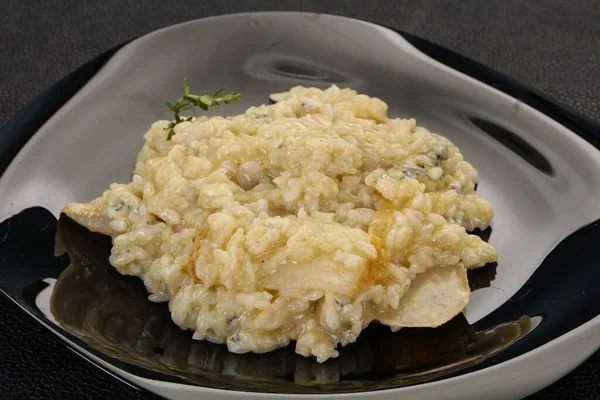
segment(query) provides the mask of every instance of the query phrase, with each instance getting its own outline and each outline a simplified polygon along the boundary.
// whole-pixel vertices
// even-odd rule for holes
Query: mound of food
[[[354,342],[366,326],[374,320],[395,329],[403,327],[437,327],[461,312],[470,298],[465,268],[476,268],[497,260],[495,248],[466,231],[487,228],[493,215],[492,206],[475,192],[477,173],[450,141],[415,124],[413,119],[387,119],[387,105],[380,100],[333,86],[326,90],[299,87],[272,96],[275,104],[249,108],[244,114],[231,117],[198,117],[177,124],[169,141],[166,132],[174,123],[158,120],[146,134],[130,184],[113,184],[101,197],[86,204],[69,203],[64,213],[91,230],[109,235],[114,239],[110,262],[120,273],[142,277],[153,301],[167,301],[175,324],[195,332],[194,337],[226,344],[230,352],[267,352],[295,341],[298,354],[317,357],[319,363],[337,355],[336,346]]]

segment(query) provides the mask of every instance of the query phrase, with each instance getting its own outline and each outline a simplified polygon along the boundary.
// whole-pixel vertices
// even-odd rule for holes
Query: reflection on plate
[[[439,328],[406,328],[394,333],[382,325],[374,324],[362,333],[357,342],[340,350],[340,356],[322,364],[295,354],[293,346],[265,354],[232,354],[223,346],[191,339],[191,332],[181,330],[172,322],[167,304],[156,304],[148,301],[146,289],[138,278],[119,275],[108,262],[111,244],[109,237],[93,233],[75,223],[63,214],[58,222],[57,241],[59,252],[66,249],[71,259],[71,265],[57,279],[51,300],[52,313],[61,326],[97,350],[122,361],[164,374],[176,376],[193,383],[231,389],[285,392],[317,392],[370,390],[408,385],[439,378],[478,363],[506,348],[530,331],[530,319],[526,317],[479,332],[474,331],[462,314]]]

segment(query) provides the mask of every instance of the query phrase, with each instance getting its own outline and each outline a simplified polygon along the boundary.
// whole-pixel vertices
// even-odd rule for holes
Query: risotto
[[[138,155],[132,179],[128,184],[113,183],[101,197],[87,204],[69,203],[64,212],[82,225],[113,237],[110,262],[120,273],[141,277],[153,301],[168,301],[174,323],[195,332],[193,338],[226,344],[230,352],[267,352],[295,341],[297,354],[316,357],[319,363],[338,355],[336,348],[353,342],[373,320],[397,329],[412,326],[439,326],[461,312],[470,297],[465,271],[497,260],[495,248],[467,231],[487,228],[493,215],[492,206],[475,192],[477,173],[450,141],[417,125],[414,119],[387,119],[387,105],[381,100],[334,86],[325,90],[299,87],[271,96],[277,103],[249,108],[244,114],[231,117],[200,117],[177,125],[172,140],[167,140],[168,121],[155,122],[145,136],[145,144]]]

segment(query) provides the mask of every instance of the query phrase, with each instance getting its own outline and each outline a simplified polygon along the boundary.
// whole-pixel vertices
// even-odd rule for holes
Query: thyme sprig
[[[219,89],[212,96],[204,92],[199,95],[190,94],[190,88],[187,84],[187,80],[183,79],[183,88],[184,94],[174,104],[165,99],[164,103],[167,109],[160,110],[173,112],[174,118],[164,130],[168,130],[167,141],[171,140],[172,136],[175,134],[174,127],[183,122],[191,121],[193,117],[182,117],[181,113],[185,111],[190,110],[197,116],[196,108],[206,111],[210,109],[216,111],[218,106],[222,103],[228,104],[232,102],[236,102],[240,100],[240,93],[234,92],[221,96],[223,89]]]

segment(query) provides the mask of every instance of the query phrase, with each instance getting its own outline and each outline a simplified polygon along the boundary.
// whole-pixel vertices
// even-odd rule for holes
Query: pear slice
[[[462,265],[436,267],[416,276],[406,294],[401,299],[398,308],[385,311],[376,318],[382,324],[395,327],[439,327],[460,313],[466,306],[470,298],[470,291],[466,271]]]
[[[63,210],[65,214],[79,224],[85,227],[91,231],[115,237],[118,233],[110,227],[110,219],[98,211],[90,204],[72,203],[68,203]]]

